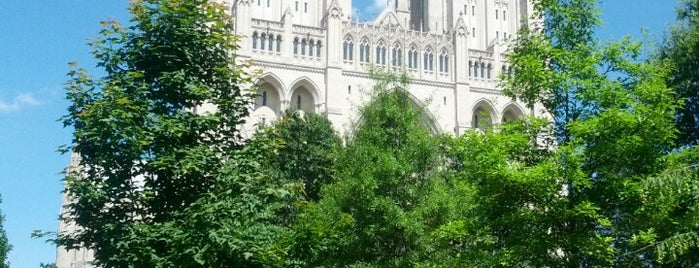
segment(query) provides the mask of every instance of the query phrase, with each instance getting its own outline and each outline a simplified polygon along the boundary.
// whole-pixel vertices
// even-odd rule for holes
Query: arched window
[[[468,71],[469,77],[473,77],[473,70],[474,66],[472,61],[469,61],[469,67]]]
[[[392,50],[392,66],[397,67],[402,66],[403,53],[402,49],[399,44],[395,44]]]
[[[487,66],[487,79],[491,79],[492,68],[492,64],[489,63]]]
[[[423,61],[424,59],[423,65],[423,69],[426,71],[433,71],[434,69],[433,65],[434,57],[432,52],[431,49],[428,48],[424,53]]]
[[[376,52],[376,60],[375,58],[376,64],[382,65],[385,65],[386,63],[386,48],[384,43],[382,42],[381,42],[377,45]]]
[[[312,38],[309,42],[309,51],[308,55],[311,56],[313,56],[314,52],[314,49],[315,43],[313,39]]]
[[[268,43],[268,47],[267,47],[269,51],[273,51],[274,49],[274,44],[275,40],[274,35],[270,35],[269,38]]]
[[[504,123],[511,122],[518,120],[522,116],[522,112],[519,109],[515,108],[507,108],[503,114],[502,122]]]
[[[490,126],[493,124],[491,116],[491,109],[487,108],[487,106],[480,106],[475,109],[474,108],[472,119],[472,127],[475,128],[480,129],[484,129]]]
[[[321,51],[322,43],[321,41],[317,41],[316,44],[316,57],[320,58],[321,56]]]
[[[293,90],[290,99],[291,104],[289,105],[291,109],[302,110],[306,112],[314,112],[315,108],[315,103],[314,98],[310,91],[308,87],[304,86],[300,86]]]
[[[267,35],[266,33],[262,33],[261,35],[260,42],[260,50],[265,50],[265,47],[267,43]]]
[[[295,38],[293,42],[293,51],[294,55],[298,55],[299,53],[299,38]]]
[[[409,51],[408,54],[408,67],[411,69],[417,69],[418,67],[418,53],[417,48],[414,44],[413,46],[411,46]]]
[[[480,63],[476,62],[474,64],[474,77],[477,77],[475,78],[479,77],[479,64]]]
[[[449,56],[447,51],[443,49],[439,57],[440,63],[439,71],[442,73],[448,73],[449,71]]]
[[[367,39],[363,39],[360,45],[360,62],[364,63],[368,63],[370,60],[370,48],[369,43]]]
[[[353,41],[351,37],[347,35],[343,43],[343,60],[348,61],[352,61],[353,59]]]
[[[301,45],[301,55],[306,55],[306,49],[308,45],[308,41],[304,38],[303,40],[302,38]]]
[[[278,35],[276,41],[276,52],[281,52],[281,39],[282,41],[281,35]]]
[[[257,49],[257,45],[259,37],[259,36],[258,32],[254,32],[252,36],[252,49]]]
[[[268,92],[264,91],[262,93],[262,105],[265,106],[267,105],[267,93]]]
[[[480,77],[483,78],[485,78],[485,75],[486,67],[485,63],[481,63]]]

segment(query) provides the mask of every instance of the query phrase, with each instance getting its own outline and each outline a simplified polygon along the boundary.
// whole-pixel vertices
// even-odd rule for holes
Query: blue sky
[[[125,10],[127,0],[96,1],[92,0],[0,0],[0,105],[0,193],[3,199],[0,208],[6,216],[5,229],[14,248],[9,257],[12,267],[38,267],[40,262],[53,262],[55,258],[55,247],[42,241],[30,238],[30,233],[36,229],[51,231],[57,229],[57,217],[60,207],[62,183],[59,173],[68,163],[69,157],[55,152],[58,145],[70,143],[70,131],[56,121],[65,111],[68,104],[63,98],[62,84],[66,81],[67,62],[76,61],[83,67],[94,70],[95,61],[90,58],[89,49],[86,45],[86,39],[97,35],[99,21],[111,18],[126,21],[129,17]],[[622,37],[628,33],[640,38],[640,27],[648,27],[651,38],[658,41],[667,25],[674,20],[674,1],[662,0],[603,0],[601,6],[605,26],[597,32],[602,39]],[[364,18],[377,15],[387,0],[354,0],[353,7]]]

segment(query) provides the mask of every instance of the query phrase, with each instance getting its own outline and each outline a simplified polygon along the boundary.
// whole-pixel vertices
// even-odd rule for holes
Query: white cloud
[[[366,6],[361,10],[360,11],[360,17],[365,18],[371,18],[375,17],[385,9],[389,2],[393,2],[395,0],[366,0],[371,2],[372,3]],[[354,11],[353,9],[353,13],[353,14],[357,14]]]
[[[388,2],[387,0],[374,0],[373,3],[372,7],[377,10],[383,10],[383,8],[385,8]]]
[[[0,96],[0,113],[14,112],[30,106],[36,106],[42,104],[35,98],[33,93],[23,93],[14,97],[11,101],[7,101]]]

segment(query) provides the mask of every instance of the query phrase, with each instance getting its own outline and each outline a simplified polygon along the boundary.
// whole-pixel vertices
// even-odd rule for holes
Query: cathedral
[[[349,133],[352,124],[359,116],[358,107],[368,101],[366,92],[373,86],[369,71],[371,67],[408,73],[412,80],[408,90],[415,104],[423,109],[430,118],[428,126],[433,133],[446,133],[458,135],[469,129],[482,127],[516,119],[522,115],[541,115],[542,108],[537,105],[531,110],[503,95],[498,88],[498,75],[512,73],[504,55],[508,41],[517,31],[522,23],[530,23],[533,7],[530,0],[387,0],[386,8],[372,21],[360,21],[352,11],[352,0],[223,0],[227,3],[234,18],[234,32],[241,37],[237,54],[240,60],[250,60],[260,73],[256,84],[257,96],[250,120],[244,128],[250,132],[256,123],[273,122],[285,110],[292,109],[326,114],[340,135]],[[58,248],[56,264],[58,268],[74,268],[91,267],[91,253],[85,249],[69,250]],[[75,226],[61,222],[59,232],[74,230]]]
[[[407,72],[412,79],[409,90],[417,106],[422,107],[431,120],[430,129],[435,133],[459,134],[466,130],[513,120],[524,114],[533,115],[542,108],[526,109],[523,105],[504,96],[498,88],[498,75],[512,73],[504,55],[508,41],[517,31],[522,23],[528,23],[533,10],[531,0],[388,0],[385,9],[371,22],[361,21],[352,14],[352,0],[230,0],[235,21],[235,32],[242,37],[238,54],[242,58],[251,60],[262,73],[257,83],[258,96],[253,114],[247,129],[257,122],[271,122],[287,108],[326,114],[340,134],[349,133],[353,121],[359,118],[356,108],[367,101],[365,92],[373,86],[368,71],[370,67]]]

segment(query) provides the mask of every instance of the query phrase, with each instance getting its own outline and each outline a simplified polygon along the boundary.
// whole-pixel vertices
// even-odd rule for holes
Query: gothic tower
[[[429,19],[429,0],[410,0],[410,29],[418,31],[423,31],[427,32],[430,28]],[[403,0],[406,2],[408,0]]]

